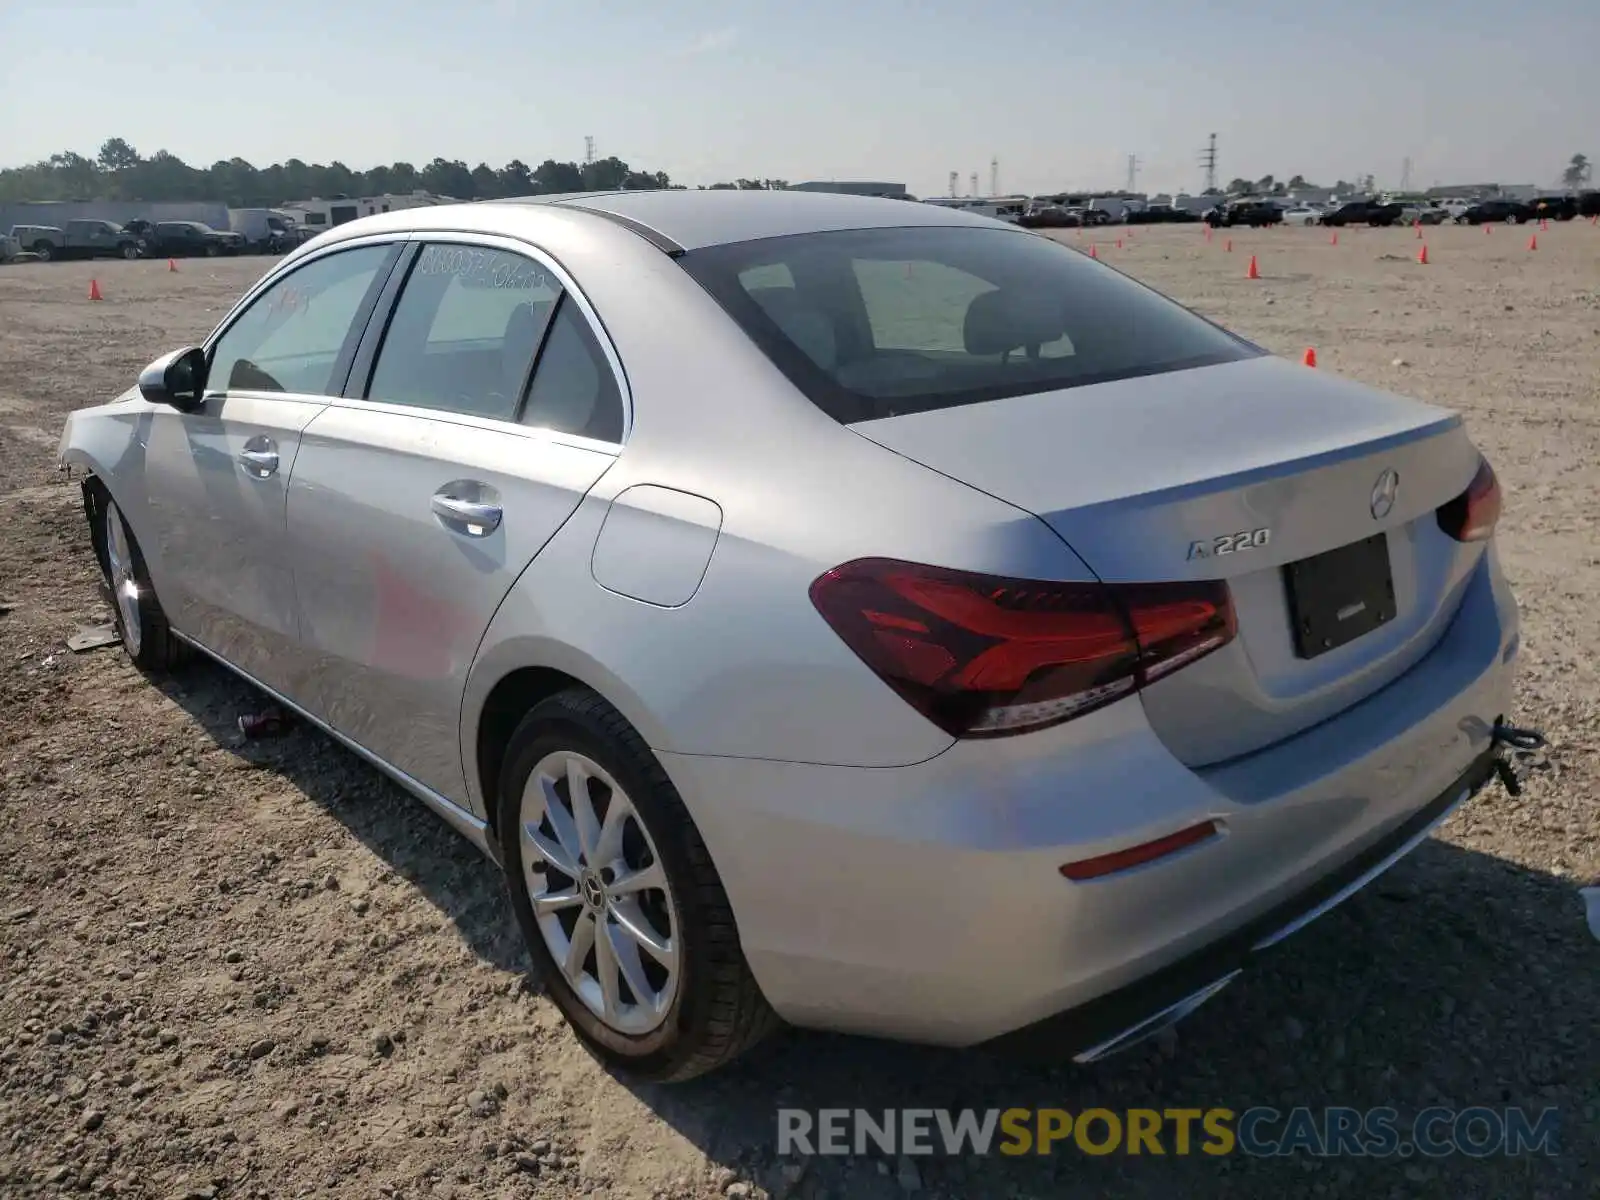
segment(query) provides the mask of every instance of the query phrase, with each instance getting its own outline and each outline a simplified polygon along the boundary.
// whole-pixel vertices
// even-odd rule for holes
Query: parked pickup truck
[[[21,244],[23,249],[37,255],[41,260],[79,258],[117,257],[132,259],[139,257],[140,245],[137,237],[115,222],[100,220],[70,220],[62,227],[38,225],[17,225],[10,232]]]
[[[1256,228],[1284,223],[1284,209],[1270,200],[1242,200],[1218,206],[1208,211],[1204,216],[1205,222],[1213,227],[1231,227],[1244,225]]]
[[[198,221],[174,221],[150,222],[143,219],[129,222],[128,229],[139,237],[143,253],[150,257],[167,258],[197,255],[211,256],[240,254],[244,252],[246,243],[243,235],[232,231],[220,231]]]

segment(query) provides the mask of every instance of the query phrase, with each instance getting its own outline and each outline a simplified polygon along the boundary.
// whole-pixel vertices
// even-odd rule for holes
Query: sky
[[[1600,0],[1544,0],[1507,6],[1502,0],[1065,0],[592,0],[331,0],[310,4],[142,0],[138,6],[90,0],[0,0],[0,44],[33,46],[0,69],[0,167],[35,161],[67,148],[92,156],[107,137],[123,136],[145,155],[164,148],[196,166],[239,155],[260,166],[291,157],[365,168],[385,162],[581,160],[587,135],[598,152],[691,185],[745,178],[880,180],[905,184],[915,195],[947,195],[950,170],[988,192],[992,158],[1002,193],[1123,187],[1134,154],[1139,191],[1200,190],[1199,156],[1211,132],[1218,134],[1218,181],[1300,174],[1321,183],[1368,174],[1395,188],[1409,157],[1413,186],[1485,181],[1553,184],[1574,152],[1600,159]]]

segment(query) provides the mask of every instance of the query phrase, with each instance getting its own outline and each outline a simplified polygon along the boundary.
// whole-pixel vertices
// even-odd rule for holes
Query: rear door
[[[347,396],[329,405],[307,427],[288,493],[288,529],[308,663],[292,694],[310,711],[405,774],[464,808],[468,802],[457,734],[466,676],[489,622],[510,587],[619,454],[625,426],[625,391],[620,366],[571,280],[554,262],[524,244],[506,239],[431,237],[413,246],[390,287],[398,293],[385,327],[375,321],[357,357]]]
[[[208,349],[208,379],[202,406],[192,413],[161,412],[153,423],[147,450],[149,513],[164,566],[163,599],[175,627],[274,689],[288,686],[299,651],[291,561],[286,549],[285,494],[304,426],[340,391],[376,298],[402,246],[382,241],[336,249],[305,261],[258,293],[215,335]]]

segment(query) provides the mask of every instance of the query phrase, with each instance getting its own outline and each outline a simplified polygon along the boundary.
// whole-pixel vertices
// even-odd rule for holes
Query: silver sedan
[[[1500,489],[1454,414],[1281,361],[1075,250],[1013,227],[928,205],[816,194],[712,192],[594,194],[403,211],[341,225],[291,254],[243,297],[203,345],[165,354],[120,398],[69,417],[60,459],[82,471],[90,527],[128,655],[154,673],[197,651],[218,660],[392,776],[501,865],[535,966],[581,1038],[605,1059],[645,1076],[680,1080],[728,1062],[780,1022],[956,1046],[1044,1041],[1089,1061],[1139,1040],[1198,1006],[1263,950],[1375,877],[1494,774],[1518,647],[1517,612],[1492,546]]]

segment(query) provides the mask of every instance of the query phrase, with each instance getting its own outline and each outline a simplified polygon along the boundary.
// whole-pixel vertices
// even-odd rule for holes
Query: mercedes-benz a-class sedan
[[[1516,610],[1491,543],[1501,494],[1457,415],[1282,361],[1071,248],[1004,224],[918,203],[796,193],[658,192],[585,195],[403,211],[344,224],[294,252],[249,291],[203,344],[159,358],[125,396],[70,416],[60,459],[84,472],[86,509],[128,655],[152,672],[197,649],[223,663],[390,774],[503,866],[536,969],[582,1039],[609,1061],[656,1078],[684,1078],[729,1061],[780,1022],[954,1046],[1042,1038],[1086,1061],[1131,1043],[1195,1008],[1263,949],[1341,900],[1407,851],[1496,771],[1518,642]]]

